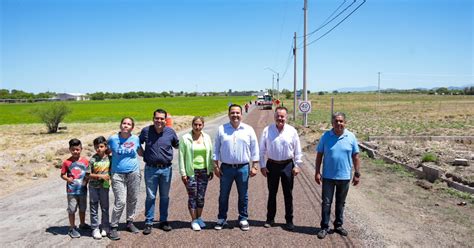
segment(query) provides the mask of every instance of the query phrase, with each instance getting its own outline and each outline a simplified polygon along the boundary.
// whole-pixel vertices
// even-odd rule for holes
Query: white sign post
[[[300,113],[307,114],[307,113],[311,113],[311,101],[299,101],[298,109]]]

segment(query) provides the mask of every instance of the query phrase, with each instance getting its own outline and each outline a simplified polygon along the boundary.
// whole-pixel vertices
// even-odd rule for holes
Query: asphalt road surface
[[[334,233],[321,240],[316,237],[320,220],[321,189],[314,181],[314,157],[303,156],[304,166],[302,172],[296,178],[294,188],[294,223],[296,227],[292,232],[283,229],[284,220],[284,208],[282,192],[280,187],[277,203],[278,207],[276,219],[277,226],[268,229],[263,227],[266,216],[267,187],[266,180],[260,173],[251,179],[249,185],[249,216],[250,230],[245,232],[238,229],[237,194],[236,187],[233,186],[229,202],[228,221],[231,227],[218,231],[214,229],[218,208],[219,179],[215,178],[209,183],[203,215],[207,228],[199,232],[193,231],[190,227],[190,218],[187,208],[187,194],[177,170],[177,152],[176,150],[173,165],[173,178],[170,195],[169,221],[173,229],[171,232],[165,232],[157,228],[157,222],[151,234],[146,236],[141,233],[133,234],[125,231],[125,212],[122,216],[122,221],[119,230],[121,238],[119,241],[112,241],[107,238],[100,240],[94,240],[89,232],[81,231],[82,237],[78,239],[72,239],[67,235],[68,227],[64,181],[58,177],[54,177],[44,183],[27,190],[21,191],[3,198],[0,203],[0,229],[4,231],[0,236],[0,245],[9,247],[94,246],[111,246],[115,247],[132,246],[198,247],[234,246],[247,247],[251,246],[262,247],[355,247],[363,246],[363,242],[350,234],[353,232],[358,233],[358,227],[352,224],[346,219],[345,227],[350,233],[346,238]],[[251,108],[248,114],[244,114],[243,122],[253,126],[258,137],[266,125],[273,122],[273,111]],[[144,229],[144,209],[145,195],[144,182],[142,178],[138,207],[137,228]],[[227,115],[205,123],[205,131],[214,137],[218,126],[228,121]],[[89,223],[89,208],[85,222]],[[159,216],[158,201],[155,215]],[[111,190],[110,195],[112,209],[113,195]],[[180,135],[190,130],[184,130]]]

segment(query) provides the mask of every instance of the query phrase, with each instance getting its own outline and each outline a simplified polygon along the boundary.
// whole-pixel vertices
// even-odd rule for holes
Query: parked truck
[[[257,106],[258,106],[262,109],[270,109],[271,111],[273,104],[273,99],[271,95],[267,93],[266,94],[257,96]]]

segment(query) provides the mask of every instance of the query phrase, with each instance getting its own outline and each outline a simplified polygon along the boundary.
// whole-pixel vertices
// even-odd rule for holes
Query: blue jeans
[[[335,214],[334,229],[343,225],[343,216],[345,201],[349,188],[350,180],[339,180],[327,179],[323,178],[322,183],[322,196],[321,229],[328,229],[329,227],[330,216],[332,200],[335,192],[336,205],[335,206]]]
[[[157,189],[159,186],[159,200],[160,222],[167,221],[168,216],[169,198],[169,193],[171,184],[172,174],[172,167],[170,166],[164,168],[160,168],[148,166],[145,166],[145,172],[144,170],[146,190],[145,213],[145,225],[152,225],[154,220],[155,212],[155,206]]]
[[[238,201],[239,221],[246,220],[248,219],[248,190],[249,168],[249,164],[236,168],[234,168],[222,162],[221,167],[222,175],[220,179],[219,211],[218,215],[218,219],[227,219],[228,204],[229,196],[232,186],[234,180],[235,180],[238,192]]]

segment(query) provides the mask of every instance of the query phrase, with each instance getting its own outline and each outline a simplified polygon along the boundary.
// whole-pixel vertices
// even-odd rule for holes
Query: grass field
[[[151,120],[153,111],[159,108],[164,109],[173,115],[188,115],[193,116],[197,115],[206,116],[212,116],[221,113],[225,113],[229,102],[242,104],[254,98],[250,96],[234,97],[217,97],[210,96],[206,97],[180,97],[164,98],[117,100],[93,101],[81,101],[67,102],[68,106],[72,109],[72,113],[65,118],[64,122],[69,123],[89,123],[116,122],[125,116],[130,116],[139,121]],[[0,104],[0,125],[5,124],[17,124],[40,123],[39,119],[30,112],[36,108],[46,106],[52,103],[26,103],[24,104]]]
[[[346,113],[348,122],[348,129],[355,131],[362,140],[370,135],[474,135],[474,96],[417,95],[397,94],[381,94],[380,98],[376,93],[355,94],[319,95],[311,94],[310,99],[312,103],[312,112],[309,116],[308,124],[312,126],[318,125],[322,129],[330,128],[331,97],[334,97],[334,111],[340,111]],[[292,101],[285,99],[285,106],[292,108]],[[301,124],[301,115],[298,115],[297,124]]]

